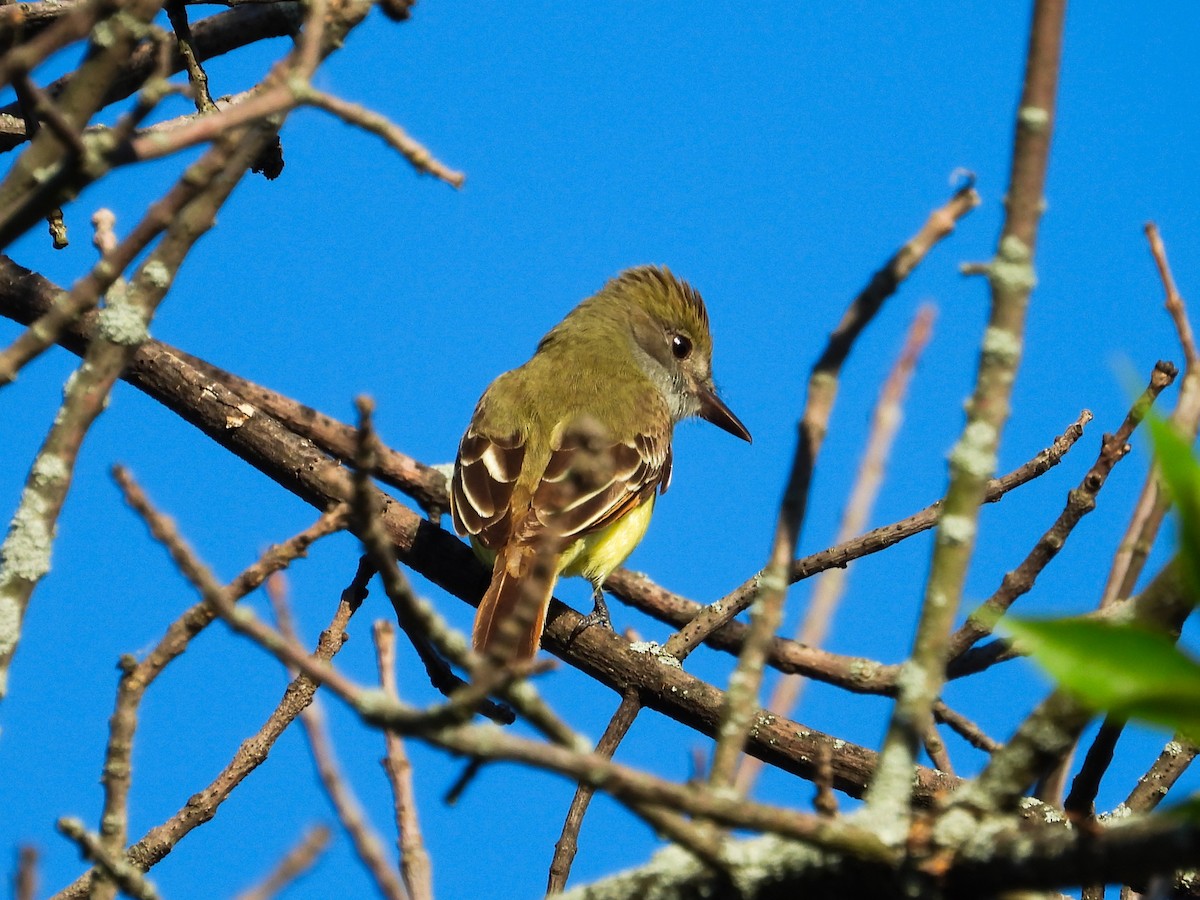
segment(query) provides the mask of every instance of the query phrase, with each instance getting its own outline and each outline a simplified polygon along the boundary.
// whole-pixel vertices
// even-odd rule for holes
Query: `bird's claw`
[[[568,645],[572,643],[586,629],[595,625],[601,625],[613,632],[610,615],[605,601],[601,592],[597,590],[593,595],[594,607],[590,613],[582,618],[572,631],[567,641]]]

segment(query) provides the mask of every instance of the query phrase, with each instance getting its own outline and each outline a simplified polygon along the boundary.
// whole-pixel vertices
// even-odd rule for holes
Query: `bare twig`
[[[230,762],[212,782],[193,796],[186,805],[166,821],[152,829],[126,851],[125,858],[140,870],[146,871],[171,852],[188,833],[211,819],[236,786],[265,760],[276,740],[314,696],[317,684],[305,675],[292,680],[279,704],[256,734],[244,741]],[[212,604],[204,603],[194,607],[173,624],[160,644],[140,666],[140,677],[151,680],[170,659],[178,655],[192,636],[211,619]],[[345,626],[366,595],[366,580],[359,572],[344,592],[329,627],[321,635],[315,656],[320,659],[330,659],[345,644]],[[126,493],[136,511],[143,515],[156,538],[170,547],[179,541],[172,523],[154,513],[134,484]],[[257,563],[232,582],[226,593],[232,600],[249,591],[248,584],[261,582],[275,563],[272,557],[279,548],[273,548]],[[92,876],[85,874],[54,896],[53,900],[79,900],[89,895]]]
[[[954,775],[954,769],[949,757],[948,752],[936,728],[932,724],[923,737],[923,741],[926,752],[935,766],[941,771]]]
[[[1166,251],[1156,224],[1148,221],[1144,228],[1151,251],[1165,291],[1165,306],[1175,325],[1185,356],[1186,367],[1193,368],[1200,364],[1200,358],[1184,301],[1177,288],[1166,255]]]
[[[119,682],[115,707],[109,723],[109,734],[101,779],[104,789],[104,807],[100,822],[99,842],[105,853],[114,858],[123,852],[127,840],[128,820],[128,798],[132,777],[132,754],[134,733],[136,729],[138,706],[144,691],[137,678],[137,664],[133,657],[126,655],[121,658],[119,664],[122,674]],[[89,900],[109,900],[116,895],[117,884],[102,865],[96,875]]]
[[[465,181],[465,174],[448,167],[401,128],[383,117],[364,108],[316,90],[302,78],[278,78],[266,80],[259,90],[247,92],[230,102],[217,101],[217,111],[209,114],[182,117],[169,127],[159,127],[150,132],[139,134],[131,143],[130,152],[133,158],[143,161],[162,157],[210,140],[222,133],[249,123],[288,113],[299,106],[308,105],[331,112],[347,122],[381,137],[419,173],[430,175],[458,189]]]
[[[983,732],[978,725],[940,700],[934,704],[933,711],[934,717],[937,721],[945,724],[951,728],[975,748],[987,753],[995,752],[1002,745]]]
[[[1200,752],[1200,748],[1194,743],[1177,737],[1167,743],[1151,767],[1139,780],[1136,786],[1124,802],[1124,806],[1136,812],[1147,812],[1155,808]]]
[[[836,796],[833,790],[832,749],[824,746],[819,753],[817,764],[817,774],[815,779],[816,791],[813,802],[814,808],[818,815],[828,818],[836,817],[838,810],[838,804]]]
[[[548,877],[547,894],[561,893],[564,889],[578,848],[578,838],[584,817],[596,790],[590,785],[579,784],[569,807],[559,839],[556,843]],[[633,692],[623,695],[617,710],[610,720],[594,752],[611,760],[620,743],[628,732],[641,708],[640,702]]]
[[[202,114],[215,111],[216,107],[209,90],[208,78],[196,53],[185,7],[182,0],[167,0],[165,7],[171,26],[175,33],[179,53],[184,61],[193,93],[193,98],[197,111]]]
[[[1079,521],[1095,508],[1097,495],[1114,467],[1129,451],[1128,441],[1161,392],[1174,381],[1177,371],[1171,363],[1160,360],[1155,366],[1146,389],[1133,405],[1115,434],[1104,434],[1097,459],[1076,488],[1069,492],[1067,504],[1054,523],[1043,535],[1018,567],[1006,574],[999,589],[977,609],[947,642],[949,659],[958,657],[984,636],[992,633],[996,623],[1017,599],[1029,591],[1044,567],[1056,556]]]
[[[1086,755],[1083,763],[1072,784],[1071,790],[1065,801],[1064,809],[1067,814],[1077,819],[1086,819],[1092,817],[1094,805],[1102,777],[1111,764],[1117,742],[1124,728],[1125,721],[1111,717],[1106,718]]]
[[[449,168],[435,158],[427,148],[415,140],[400,127],[386,118],[359,105],[351,103],[321,91],[310,89],[301,96],[302,102],[330,113],[345,122],[381,137],[385,142],[404,157],[416,171],[432,175],[456,188],[461,188],[466,178],[464,173]]]
[[[331,834],[330,829],[324,825],[317,825],[308,829],[302,836],[300,840],[276,865],[261,883],[237,895],[235,900],[273,900],[278,894],[296,881],[315,864],[328,845]]]
[[[14,900],[35,900],[38,892],[38,852],[33,846],[23,845],[18,850],[18,864],[17,871],[14,877],[13,892]]]
[[[382,839],[372,825],[354,791],[343,774],[332,743],[322,706],[318,698],[314,698],[312,703],[301,712],[300,716],[318,777],[333,808],[355,851],[380,893],[389,900],[406,900],[407,896],[396,868],[387,860]],[[267,590],[280,632],[291,644],[298,645],[298,637],[286,598],[283,575],[277,574],[268,580]],[[298,676],[293,668],[292,677]]]
[[[59,831],[78,845],[83,857],[92,862],[125,893],[137,900],[158,900],[157,891],[138,868],[119,856],[111,854],[103,845],[98,837],[88,831],[81,820],[73,818],[61,818],[57,824]]]
[[[731,785],[753,717],[769,643],[778,628],[795,550],[804,518],[812,470],[824,438],[836,393],[838,374],[858,336],[901,283],[936,243],[952,232],[958,220],[980,203],[972,182],[967,183],[945,205],[934,212],[921,229],[873,276],[866,288],[854,299],[812,370],[793,461],[780,508],[768,564],[759,578],[749,632],[727,691],[709,782],[714,785]],[[668,642],[669,651],[680,656],[696,646],[707,636],[702,628]]]
[[[911,325],[901,351],[880,393],[858,473],[836,537],[840,544],[861,533],[866,523],[883,479],[884,467],[901,420],[903,399],[916,364],[930,336],[934,314],[933,306],[921,306]],[[804,617],[795,634],[796,643],[809,647],[818,647],[823,643],[846,583],[846,568],[833,568],[824,573],[811,597]],[[803,687],[803,675],[788,674],[777,682],[767,706],[772,711],[792,715]],[[740,793],[749,794],[762,763],[752,756],[743,756],[735,782]],[[939,764],[940,770],[950,771],[947,767]]]
[[[1101,599],[1101,607],[1106,608],[1128,597],[1133,591],[1171,502],[1161,485],[1158,466],[1156,461],[1147,476],[1127,529],[1115,554]],[[1185,304],[1176,287],[1161,238],[1155,225],[1147,222],[1145,230],[1166,296],[1165,305],[1174,325],[1185,359],[1184,371],[1176,406],[1170,417],[1171,422],[1181,433],[1194,439],[1200,427],[1200,370],[1194,338]]]
[[[1055,105],[1066,0],[1036,0],[1034,7],[1022,95],[1018,111],[1006,215],[995,258],[987,265],[992,301],[988,326],[983,339],[975,388],[967,410],[967,424],[950,457],[950,481],[936,535],[935,546],[916,634],[882,750],[880,764],[868,794],[868,808],[889,841],[902,842],[908,829],[912,771],[918,742],[930,724],[932,706],[940,694],[943,682],[948,638],[959,607],[968,564],[974,549],[979,510],[988,480],[994,472],[1001,432],[1009,416],[1011,392],[1021,354],[1028,300],[1035,282],[1033,262],[1037,230],[1044,205],[1043,195]]]
[[[382,762],[392,790],[401,873],[410,896],[415,900],[432,900],[432,867],[424,842],[418,818],[412,780],[412,767],[402,738],[394,732],[384,730],[386,753]],[[381,688],[392,700],[399,700],[395,672],[395,632],[390,622],[378,620],[372,626]]]

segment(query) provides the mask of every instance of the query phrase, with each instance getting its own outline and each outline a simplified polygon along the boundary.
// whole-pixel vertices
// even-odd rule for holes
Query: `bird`
[[[504,663],[527,663],[536,657],[557,576],[582,576],[591,582],[594,608],[583,624],[610,623],[601,585],[645,536],[658,493],[665,493],[671,481],[673,428],[680,421],[695,415],[750,443],[750,432],[717,394],[712,375],[712,340],[707,310],[699,293],[664,267],[645,265],[624,270],[572,310],[542,338],[528,362],[497,377],[482,394],[459,445],[451,480],[450,507],[455,531],[469,539],[478,557],[493,570],[471,631],[473,647],[479,653],[505,656]],[[580,423],[594,436],[592,451],[604,462],[599,480],[573,493],[562,486],[581,457]],[[547,576],[535,584],[533,598],[523,601],[540,548],[550,547]],[[501,639],[506,620],[511,634]]]

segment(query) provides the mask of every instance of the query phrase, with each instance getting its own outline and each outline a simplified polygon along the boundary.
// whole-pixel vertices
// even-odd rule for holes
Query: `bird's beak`
[[[698,398],[700,406],[700,417],[733,435],[738,437],[748,442],[752,442],[752,437],[744,425],[738,418],[718,396],[711,387],[703,386],[698,390]]]

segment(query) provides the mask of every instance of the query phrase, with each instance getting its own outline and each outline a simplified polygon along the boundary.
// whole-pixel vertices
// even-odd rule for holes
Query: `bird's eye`
[[[676,335],[672,337],[671,349],[675,358],[681,360],[686,359],[691,353],[693,349],[692,341],[687,337],[683,335]]]

